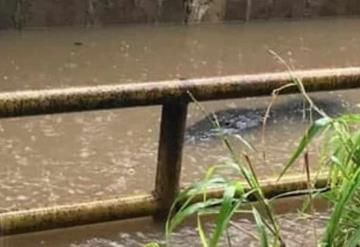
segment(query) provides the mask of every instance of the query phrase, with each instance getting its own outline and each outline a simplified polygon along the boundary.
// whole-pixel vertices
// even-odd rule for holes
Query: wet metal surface
[[[150,242],[157,241],[160,243],[164,243],[163,225],[156,223],[151,218],[144,218],[142,219],[130,220],[119,222],[86,226],[82,227],[28,234],[0,238],[0,246],[18,246],[37,247],[41,246],[48,247],[118,247],[139,247]],[[282,228],[285,241],[292,247],[309,246],[313,246],[315,239],[314,232],[319,235],[323,232],[324,224],[326,217],[326,206],[321,201],[316,208],[323,213],[316,213],[315,218],[307,217],[303,217],[299,214],[293,211],[294,208],[288,206],[296,204],[300,205],[303,201],[296,198],[289,200],[281,200],[276,204],[279,212],[279,221]],[[256,230],[251,218],[245,216],[234,219],[229,229],[233,246],[258,246],[258,242],[254,234]],[[180,226],[173,235],[171,240],[172,246],[180,247],[191,246],[201,246],[197,233],[194,229],[195,225],[194,220],[190,220],[186,225]],[[211,228],[211,220],[204,222],[206,228]],[[227,246],[223,238],[219,246]]]

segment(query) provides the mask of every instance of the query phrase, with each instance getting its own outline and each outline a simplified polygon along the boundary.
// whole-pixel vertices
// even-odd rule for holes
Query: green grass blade
[[[343,162],[340,161],[340,160],[336,155],[332,155],[330,159],[332,161],[332,165],[335,165],[339,172],[340,171],[342,176],[346,179],[348,180],[350,179],[347,173],[348,173],[345,166],[344,167]]]
[[[337,120],[343,121],[349,124],[352,123],[360,123],[360,114],[346,114],[341,116],[336,119]]]
[[[297,148],[289,160],[280,174],[278,180],[282,179],[281,178],[294,163],[299,157],[301,155],[308,145],[319,132],[324,129],[332,123],[334,121],[330,118],[321,118],[313,123],[308,129],[306,133],[301,139],[299,144]]]
[[[187,218],[199,212],[204,209],[216,206],[222,203],[222,199],[212,199],[204,202],[200,202],[194,203],[190,205],[184,209],[178,212],[174,215],[170,221],[168,232],[170,233],[180,224]]]
[[[236,135],[232,135],[237,139],[249,149],[250,151],[255,152],[256,152],[256,150],[255,146],[254,146],[242,136],[239,134],[234,134]]]
[[[202,222],[201,221],[199,213],[197,216],[197,225],[198,231],[200,238],[201,243],[203,247],[208,247],[208,242],[205,231],[204,230],[202,226]]]
[[[260,246],[263,247],[269,247],[268,235],[266,231],[266,227],[263,221],[261,216],[258,211],[257,211],[255,207],[253,207],[253,214],[256,224],[258,231],[260,235]]]
[[[347,242],[344,247],[356,247],[360,246],[360,227],[358,227],[355,231],[355,232],[351,238]]]
[[[221,237],[224,233],[229,222],[229,221],[239,204],[236,202],[238,201],[235,197],[236,193],[237,185],[233,184],[229,184],[229,185],[225,187],[222,202],[218,216],[217,216],[215,228],[213,233],[211,239],[209,246],[212,247],[216,247]]]
[[[143,246],[145,247],[159,247],[161,246],[157,243],[149,243],[145,245]]]
[[[326,230],[326,231],[323,238],[322,243],[325,246],[333,246],[334,238],[336,237],[336,233],[338,229],[340,220],[344,213],[346,213],[346,212],[345,208],[348,203],[352,197],[357,188],[359,187],[360,183],[360,169],[358,169],[356,173],[353,175],[351,180],[346,182],[341,190],[340,199],[336,202],[334,210],[332,213],[327,225]]]

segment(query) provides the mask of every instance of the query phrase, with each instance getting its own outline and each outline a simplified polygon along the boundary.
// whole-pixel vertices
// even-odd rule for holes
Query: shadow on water
[[[265,105],[264,107],[246,108],[238,108],[221,110],[214,112],[222,128],[221,132],[214,125],[209,119],[213,119],[212,112],[186,129],[185,139],[187,143],[195,143],[198,141],[210,141],[215,139],[223,133],[227,135],[249,133],[250,131],[262,129],[263,121],[267,108]],[[266,124],[269,126],[276,124],[307,123],[311,119],[316,120],[321,116],[316,112],[311,110],[308,104],[300,96],[284,102],[274,104],[271,110]],[[327,98],[315,98],[312,99],[317,106],[329,115],[334,116],[345,111],[344,107],[339,100],[335,100]]]

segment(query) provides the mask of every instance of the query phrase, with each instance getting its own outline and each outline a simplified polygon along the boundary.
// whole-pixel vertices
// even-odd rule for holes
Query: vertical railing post
[[[180,100],[172,100],[163,104],[162,111],[160,131],[160,136],[158,152],[158,159],[156,175],[155,195],[159,200],[159,208],[154,218],[161,218],[166,216],[179,190],[183,146],[186,123],[188,103]]]

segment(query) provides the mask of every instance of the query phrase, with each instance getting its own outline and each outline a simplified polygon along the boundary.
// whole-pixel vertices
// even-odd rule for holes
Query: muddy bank
[[[308,18],[325,16],[360,15],[360,2],[356,0],[246,0],[80,0],[67,0],[59,1],[37,0],[0,0],[0,28],[12,28],[74,25],[79,26],[98,26],[119,23],[162,23],[166,22],[181,23],[218,22],[233,20],[247,21],[256,19],[301,18]]]

